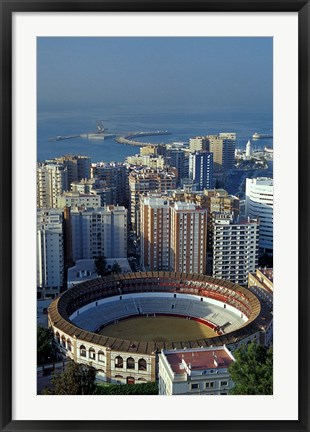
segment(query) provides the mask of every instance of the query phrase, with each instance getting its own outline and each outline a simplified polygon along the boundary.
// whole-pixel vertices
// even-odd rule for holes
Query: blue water
[[[110,133],[167,130],[172,134],[167,136],[145,137],[140,141],[156,143],[187,142],[190,137],[209,134],[216,134],[222,132],[237,132],[238,148],[243,149],[248,139],[250,139],[254,132],[263,133],[272,133],[272,115],[247,113],[237,113],[219,112],[215,113],[207,109],[171,107],[169,109],[165,107],[120,107],[120,108],[85,110],[81,109],[73,111],[59,111],[47,110],[38,112],[37,145],[37,160],[42,161],[66,154],[78,154],[90,156],[93,162],[102,161],[108,162],[113,161],[123,162],[127,156],[139,153],[139,147],[118,144],[113,140],[89,140],[80,138],[58,141],[49,141],[50,138],[60,135],[70,135],[95,132],[97,120],[102,120]],[[254,148],[272,147],[273,139],[264,139],[252,142]]]

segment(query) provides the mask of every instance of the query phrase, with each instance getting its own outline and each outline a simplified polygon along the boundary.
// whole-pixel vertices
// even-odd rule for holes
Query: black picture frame
[[[0,273],[1,287],[0,291],[1,329],[0,369],[1,431],[42,431],[83,430],[87,431],[134,430],[162,430],[190,430],[223,431],[241,430],[256,431],[309,431],[309,320],[308,316],[309,306],[309,230],[308,226],[309,188],[309,104],[309,35],[310,9],[309,0],[237,0],[169,1],[128,1],[108,0],[88,1],[82,0],[68,1],[32,0],[18,1],[0,0],[1,10],[1,103],[0,190]],[[299,67],[299,129],[298,182],[299,214],[298,218],[299,234],[299,296],[298,303],[299,311],[298,318],[299,330],[298,339],[299,347],[298,366],[300,371],[298,380],[299,388],[299,419],[295,421],[171,421],[50,421],[12,421],[12,359],[10,354],[12,349],[12,190],[10,186],[13,172],[12,165],[12,17],[14,12],[97,12],[95,11],[132,12],[298,12],[299,37],[298,41]],[[289,341],[286,342],[289,356]]]

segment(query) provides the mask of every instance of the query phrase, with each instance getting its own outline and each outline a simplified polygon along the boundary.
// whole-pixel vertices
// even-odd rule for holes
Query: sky
[[[273,57],[272,38],[252,37],[235,38],[189,37],[106,37],[99,38],[59,37],[39,37],[37,41],[37,92],[39,112],[46,109],[106,108],[110,106],[123,107],[137,105],[142,107],[155,106],[173,107],[202,106],[215,110],[271,113],[273,88],[272,79],[272,65]]]

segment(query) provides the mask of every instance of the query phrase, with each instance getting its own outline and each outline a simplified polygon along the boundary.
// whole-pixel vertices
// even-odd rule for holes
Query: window
[[[206,382],[205,385],[206,388],[214,388],[214,382]]]
[[[220,384],[221,387],[226,386],[228,385],[228,381],[221,381]]]
[[[61,341],[62,346],[65,348],[66,348],[66,341],[65,336],[62,336]]]
[[[191,383],[191,387],[192,391],[194,389],[199,389],[199,384],[197,383],[193,383],[192,385]]]
[[[145,359],[139,359],[138,364],[138,370],[142,371],[146,371],[147,369],[147,364]]]
[[[118,355],[115,359],[115,367],[118,368],[123,368],[123,358],[119,356]]]
[[[135,369],[135,360],[133,358],[129,357],[127,360],[127,369]]]
[[[89,351],[89,358],[95,360],[96,356],[95,351],[93,348],[90,348]]]
[[[72,344],[70,339],[68,339],[67,342],[67,347],[68,351],[72,351]]]
[[[100,351],[98,353],[98,361],[100,362],[104,362],[105,356],[104,352]]]
[[[82,357],[86,357],[86,349],[84,345],[83,345],[81,346],[80,347],[80,356]]]

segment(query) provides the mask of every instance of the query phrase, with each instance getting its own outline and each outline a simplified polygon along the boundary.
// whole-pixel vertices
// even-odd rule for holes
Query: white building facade
[[[68,179],[67,168],[61,164],[57,163],[52,163],[48,164],[37,164],[37,208],[50,208],[57,207],[57,196],[63,193],[68,187]]]
[[[228,395],[230,390],[234,385],[230,377],[228,369],[229,365],[235,361],[234,357],[226,347],[220,347],[202,348],[178,350],[163,350],[159,356],[159,395]]]
[[[57,208],[63,208],[67,206],[70,207],[80,206],[91,207],[95,208],[100,207],[101,203],[101,198],[99,195],[91,194],[85,194],[78,192],[70,192],[66,192],[62,194],[57,196]]]
[[[215,218],[213,224],[213,267],[212,276],[218,278],[225,279],[240,285],[247,285],[248,279],[248,274],[255,271],[258,266],[259,234],[259,223],[257,219],[251,219],[241,222],[233,222],[231,214],[218,214]]]
[[[81,209],[75,209],[71,211],[72,247],[72,257],[74,261],[82,259],[93,259],[102,256],[109,258],[127,258],[127,209],[122,206],[112,206]]]
[[[246,216],[252,218],[259,218],[260,222],[260,229],[259,233],[260,237],[259,244],[259,249],[272,253],[273,249],[273,178],[260,177],[258,178],[246,179],[246,197],[245,206]]]
[[[63,217],[62,212],[55,210],[48,210],[46,211],[39,209],[37,213],[37,289],[39,298],[53,298],[59,294],[60,290],[64,283],[64,247],[63,224]]]

